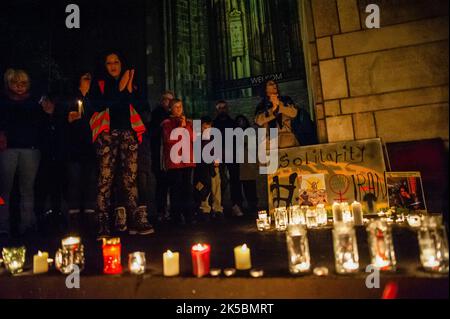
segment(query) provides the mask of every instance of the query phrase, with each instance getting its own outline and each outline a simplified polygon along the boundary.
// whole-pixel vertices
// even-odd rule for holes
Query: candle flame
[[[39,249],[38,254],[38,256],[42,256],[42,253]]]
[[[167,253],[168,257],[173,257],[173,252],[171,250],[167,250]]]
[[[205,248],[207,247],[202,244],[198,243],[198,244],[194,246],[194,250],[198,250],[199,251],[207,249]]]
[[[243,250],[247,250],[248,248],[246,244],[243,244],[241,248]]]

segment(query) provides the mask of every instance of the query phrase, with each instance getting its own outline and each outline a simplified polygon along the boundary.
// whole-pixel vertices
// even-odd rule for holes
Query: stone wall
[[[304,45],[308,50],[306,59],[310,74],[310,84],[312,88],[319,136],[321,142],[331,142],[379,137],[386,143],[441,138],[448,143],[448,100],[448,0],[442,0],[302,0],[301,15],[304,20],[303,27]],[[365,9],[370,2],[380,6],[381,29],[367,29],[365,25],[366,14]]]

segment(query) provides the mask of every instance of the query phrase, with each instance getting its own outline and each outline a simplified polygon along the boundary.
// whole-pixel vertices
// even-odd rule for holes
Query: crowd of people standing
[[[127,232],[131,235],[149,235],[155,232],[152,224],[189,224],[211,220],[222,220],[224,216],[222,197],[226,184],[230,187],[231,216],[241,217],[246,213],[253,216],[258,211],[258,200],[256,188],[257,163],[225,163],[221,157],[213,163],[175,162],[170,158],[171,149],[179,141],[169,138],[175,128],[185,128],[190,134],[191,157],[194,138],[192,120],[186,117],[184,103],[171,91],[163,91],[158,105],[152,111],[135,80],[135,70],[127,68],[124,58],[117,52],[111,51],[104,56],[102,73],[95,76],[87,71],[80,74],[71,96],[62,98],[48,96],[39,99],[31,94],[31,80],[26,70],[8,69],[4,75],[5,88],[0,103],[0,236],[11,236],[10,217],[15,213],[20,214],[19,235],[36,232],[46,226],[48,215],[56,216],[56,224],[71,231],[79,231],[82,224],[100,239],[115,233]],[[300,145],[301,141],[293,124],[298,111],[289,98],[279,96],[278,87],[274,81],[269,81],[264,88],[265,97],[257,108],[255,123],[261,126],[282,128],[282,144],[290,146]],[[231,117],[228,103],[222,100],[215,103],[215,119],[205,115],[201,119],[202,133],[215,126],[224,136],[227,128],[248,128],[253,124],[244,116]],[[247,209],[243,209],[244,197],[247,202]],[[155,187],[150,186],[153,174]]]

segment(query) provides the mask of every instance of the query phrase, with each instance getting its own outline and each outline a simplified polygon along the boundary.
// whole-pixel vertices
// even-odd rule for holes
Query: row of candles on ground
[[[427,271],[441,273],[448,273],[449,261],[448,241],[445,228],[439,216],[423,216],[418,233],[418,239],[420,251],[420,260],[423,268]],[[384,218],[370,220],[366,229],[368,234],[371,262],[374,267],[384,271],[395,271],[397,262],[395,255],[391,226]],[[334,223],[334,227],[332,231],[335,265],[337,274],[346,274],[358,272],[360,267],[357,241],[353,223],[339,221]],[[288,253],[289,269],[292,274],[303,274],[311,271],[311,261],[306,227],[301,224],[288,224],[286,231],[286,240]],[[79,237],[71,237],[62,240],[62,248],[57,251],[55,258],[56,268],[65,274],[72,273],[75,264],[81,271],[84,267],[84,250]],[[221,273],[219,269],[210,269],[210,261],[211,247],[207,244],[195,244],[191,250],[193,274],[199,278],[208,275],[217,276]],[[104,274],[122,274],[121,253],[121,245],[119,237],[105,240],[103,244]],[[237,270],[250,270],[250,274],[254,277],[259,277],[263,275],[263,270],[252,269],[250,248],[245,244],[234,248],[235,266]],[[20,272],[25,261],[25,247],[20,248],[3,248],[3,256],[5,265],[10,272],[15,273]],[[168,251],[163,254],[163,275],[169,277],[180,275],[179,253]],[[136,252],[129,255],[129,272],[135,274],[144,274],[146,266],[145,253]],[[34,256],[34,273],[48,272],[48,253],[41,253]],[[225,269],[224,274],[228,276],[233,275],[233,269]]]
[[[79,237],[69,237],[62,240],[62,247],[56,252],[55,259],[55,265],[58,270],[64,274],[71,274],[74,270],[74,266],[77,266],[80,271],[84,269],[85,260],[84,255],[84,248]],[[102,249],[104,266],[103,269],[104,274],[120,274],[123,272],[121,260],[121,245],[120,238],[110,238],[103,241]],[[195,244],[191,250],[193,270],[193,274],[198,277],[202,277],[209,274],[213,276],[217,276],[221,274],[221,269],[210,269],[210,255],[211,249],[209,244]],[[235,268],[230,268],[224,269],[224,273],[227,277],[235,274],[236,270],[250,270],[251,277],[260,277],[263,271],[256,269],[251,269],[251,256],[250,248],[245,244],[234,248],[235,264]],[[7,270],[14,274],[22,273],[25,262],[26,247],[16,247],[14,248],[3,248],[2,254],[4,263]],[[163,272],[164,276],[169,277],[178,276],[180,273],[180,256],[179,252],[173,252],[169,250],[163,254]],[[146,267],[146,258],[144,252],[134,252],[128,255],[128,268],[130,273],[138,275],[145,273]],[[33,258],[33,273],[38,274],[47,273],[49,269],[49,264],[53,263],[53,259],[50,259],[48,252],[38,252]]]
[[[270,230],[271,226],[272,216],[274,220],[275,229],[279,231],[285,231],[288,225],[296,225],[300,224],[310,228],[315,228],[328,225],[328,216],[324,204],[319,204],[315,207],[294,205],[287,207],[281,207],[273,209],[273,216],[269,215],[265,210],[259,212],[256,221],[257,229],[260,231]],[[356,226],[362,226],[368,223],[369,219],[363,218],[362,204],[355,200],[350,206],[347,202],[337,203],[333,203],[332,208],[333,222],[338,222],[351,223]],[[395,222],[402,223],[406,221],[411,227],[416,228],[420,227],[421,221],[421,215],[412,213],[405,218],[404,214],[396,215]],[[380,212],[376,215],[380,217],[384,217],[389,224],[395,221],[389,215],[390,210],[387,212]]]
[[[303,225],[308,227],[306,228],[314,228],[327,225],[328,221],[327,211],[324,204],[319,204],[315,207],[294,205],[287,207],[283,207],[275,208],[273,216],[274,218],[276,230],[285,231],[288,225]],[[361,204],[355,201],[350,205],[347,203],[334,203],[332,207],[333,219],[336,222],[351,222],[355,225],[363,225],[364,223],[362,208]],[[271,226],[271,216],[268,216],[266,211],[260,211],[258,214],[258,218],[256,221],[257,227],[259,231],[269,230]]]

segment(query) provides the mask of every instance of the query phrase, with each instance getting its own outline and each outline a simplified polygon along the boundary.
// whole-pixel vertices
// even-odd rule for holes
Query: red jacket
[[[174,140],[170,140],[170,136],[173,130],[177,128],[182,128],[180,118],[171,117],[171,118],[165,120],[161,123],[162,129],[162,138],[163,150],[162,154],[163,158],[163,164],[166,170],[173,169],[178,169],[191,167],[195,167],[193,148],[193,141],[195,140],[195,136],[193,132],[192,122],[187,120],[185,128],[189,134],[184,139],[188,145],[183,145],[183,148],[180,147],[178,154],[181,158],[181,161],[178,163],[174,163],[170,157],[171,150],[178,142],[182,140],[181,136]],[[190,149],[190,154],[183,154],[182,150],[187,150],[185,149]],[[178,146],[182,145],[180,143]]]

